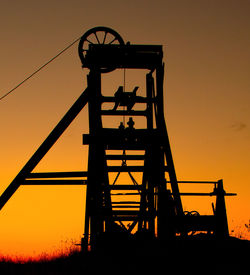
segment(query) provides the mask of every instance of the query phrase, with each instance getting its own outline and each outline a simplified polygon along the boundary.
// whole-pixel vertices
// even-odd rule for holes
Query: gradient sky
[[[0,60],[0,97],[12,88],[74,40],[90,28],[101,25],[111,27],[121,34],[124,40],[137,44],[164,44],[165,80],[165,114],[178,180],[213,180],[224,179],[224,186],[227,192],[235,192],[239,196],[227,198],[228,219],[231,229],[246,235],[245,223],[249,224],[250,212],[249,200],[250,194],[250,76],[250,0],[212,0],[206,1],[182,0],[105,0],[45,0],[41,1],[23,0],[0,0],[0,27],[1,31]],[[72,104],[86,87],[86,72],[82,70],[76,45],[12,94],[0,102],[0,194],[4,190]],[[83,232],[85,187],[33,187],[21,186],[0,213],[0,255],[34,256],[44,252],[55,253],[75,242],[79,242]],[[87,169],[87,148],[82,146],[82,133],[88,133],[88,122],[87,109],[83,111],[37,167],[36,171],[66,171]],[[205,214],[211,212],[211,202],[199,200],[202,205]],[[194,201],[184,201],[184,209],[195,210]]]

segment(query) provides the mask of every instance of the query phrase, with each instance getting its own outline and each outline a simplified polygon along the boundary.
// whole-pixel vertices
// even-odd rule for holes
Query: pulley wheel
[[[96,27],[89,30],[81,37],[78,48],[79,56],[84,67],[87,52],[90,44],[111,45],[117,44],[120,45],[124,45],[124,42],[122,38],[117,32],[110,28],[99,26],[101,27]],[[109,72],[114,70],[114,68],[102,68],[99,70],[103,73]]]

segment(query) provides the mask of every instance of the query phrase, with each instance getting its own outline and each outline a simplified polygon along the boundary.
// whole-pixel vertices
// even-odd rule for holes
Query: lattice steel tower
[[[90,30],[82,38],[79,45],[79,54],[84,68],[90,68],[88,79],[89,101],[89,134],[83,136],[83,143],[89,145],[87,192],[85,227],[86,241],[90,238],[90,243],[93,247],[97,241],[113,234],[125,237],[132,232],[136,234],[145,234],[149,237],[169,238],[172,233],[167,223],[167,216],[175,215],[182,216],[183,212],[172,155],[169,142],[164,116],[163,103],[163,83],[164,71],[162,46],[156,45],[135,45],[125,44],[119,34],[110,29],[101,27]],[[102,74],[111,72],[116,69],[139,69],[145,71],[146,90],[139,93],[144,95],[138,97],[137,92],[141,88],[137,86],[131,91],[124,90],[124,86],[120,86],[113,92],[113,96],[106,96],[102,94]],[[126,126],[123,122],[115,128],[104,128],[102,119],[106,116],[130,117]],[[147,120],[145,129],[136,129],[135,117],[143,117]],[[117,182],[120,173],[127,173],[129,177],[121,184]],[[171,194],[167,191],[166,184],[167,177],[171,185]],[[104,109],[104,103],[113,103],[112,109]],[[94,36],[99,43],[95,44],[90,43],[90,36]],[[117,173],[115,179],[111,181],[111,173]],[[143,110],[138,108],[138,104],[146,106]],[[121,166],[115,165],[117,161],[121,162]]]

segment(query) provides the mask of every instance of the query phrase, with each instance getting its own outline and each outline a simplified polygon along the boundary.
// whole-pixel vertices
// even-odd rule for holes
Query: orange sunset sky
[[[3,95],[90,28],[101,25],[113,28],[127,41],[137,44],[163,44],[165,71],[165,114],[177,176],[178,180],[224,180],[224,187],[227,192],[236,192],[238,197],[226,197],[230,230],[235,235],[250,238],[245,224],[249,225],[250,213],[249,199],[250,195],[250,18],[250,0],[244,0],[124,0],[45,0],[41,1],[23,0],[0,0],[0,27],[1,31],[0,60],[0,96]],[[87,70],[82,70],[76,44],[65,53],[10,95],[0,102],[0,195],[85,88]],[[44,253],[53,254],[79,242],[84,230],[85,186],[47,186],[35,187],[23,186],[17,191],[0,212],[0,255],[21,256],[34,256]],[[87,106],[37,167],[34,171],[87,171],[87,148],[82,145],[82,134],[88,132]],[[184,209],[193,210],[197,209],[204,214],[209,214],[212,210],[210,198],[183,200]],[[108,88],[112,83],[123,84],[122,72],[118,72],[114,81],[108,79],[105,84]],[[136,75],[127,73],[126,83],[128,87],[137,81]],[[207,187],[198,191],[207,191]]]

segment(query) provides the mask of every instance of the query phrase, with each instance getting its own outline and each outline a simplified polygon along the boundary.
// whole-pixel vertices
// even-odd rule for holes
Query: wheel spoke
[[[95,44],[86,38],[85,40],[91,44]]]
[[[104,44],[106,39],[107,33],[107,31],[105,31],[105,33],[102,44]]]
[[[117,40],[116,36],[111,42],[108,43],[111,44],[115,41]]]
[[[101,44],[97,35],[95,31],[94,34],[99,45],[100,44]]]

